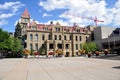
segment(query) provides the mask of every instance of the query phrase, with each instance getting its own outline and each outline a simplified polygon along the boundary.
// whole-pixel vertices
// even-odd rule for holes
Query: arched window
[[[78,41],[78,37],[76,35],[75,37],[76,41]]]
[[[38,44],[36,42],[35,47],[35,49],[38,50]]]
[[[72,36],[70,34],[69,39],[72,40]]]
[[[38,40],[38,34],[35,35],[35,40],[39,41]]]
[[[33,39],[33,35],[31,33],[30,35],[30,39],[32,42]]]
[[[42,40],[45,40],[45,37],[43,33],[42,38]]]
[[[80,42],[82,39],[82,37],[80,35],[79,38]]]
[[[61,40],[61,35],[59,35],[59,40]]]
[[[55,40],[57,40],[57,35],[53,36],[55,37]]]
[[[30,45],[30,50],[34,49],[33,48],[32,42]]]
[[[64,35],[64,40],[66,40],[66,35]]]
[[[48,40],[52,39],[51,38],[50,33],[48,36]]]
[[[76,50],[78,50],[78,44],[76,44]]]

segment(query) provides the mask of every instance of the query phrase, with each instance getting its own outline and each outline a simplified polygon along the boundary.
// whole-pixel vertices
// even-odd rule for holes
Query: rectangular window
[[[56,30],[56,32],[60,32],[60,28],[55,28]]]
[[[66,44],[66,49],[69,49],[69,44]]]
[[[60,49],[62,49],[62,44],[57,44],[57,47]]]
[[[66,34],[64,37],[64,40],[66,40]]]
[[[78,50],[78,44],[76,44],[76,50]]]
[[[79,38],[80,42],[82,39],[80,35]]]
[[[83,48],[82,44],[83,46],[82,42],[80,45],[80,49],[84,49]]]
[[[59,33],[60,32],[60,28],[58,28]]]
[[[30,33],[30,39],[32,42],[33,37],[32,33],[31,35]]]
[[[69,36],[70,40],[72,40],[72,36],[71,35]]]
[[[38,41],[38,34],[35,35],[35,40]]]
[[[33,48],[32,42],[30,45],[30,50],[34,49]]]
[[[78,41],[78,37],[76,35],[75,37],[76,41]]]
[[[45,40],[45,36],[43,34],[42,36],[42,40]]]
[[[43,43],[41,47],[42,47],[43,50],[45,47]]]
[[[57,35],[54,36],[55,40],[57,40]]]
[[[49,49],[53,49],[54,45],[53,44],[49,44]]]
[[[35,44],[35,47],[37,51],[38,49],[38,44]]]
[[[48,36],[48,40],[52,39],[51,38],[50,33]]]
[[[48,31],[48,29],[49,28],[45,27],[45,31]]]
[[[59,40],[61,40],[61,35],[59,35]]]
[[[78,30],[77,28],[77,32],[80,32],[79,28]]]

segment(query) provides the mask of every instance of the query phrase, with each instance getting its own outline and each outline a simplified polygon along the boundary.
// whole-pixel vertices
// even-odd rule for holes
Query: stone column
[[[46,48],[47,52],[47,54],[48,56],[49,44],[47,41],[47,47],[46,45],[47,50]]]
[[[72,56],[72,52],[71,43],[69,45],[69,52],[70,56]]]

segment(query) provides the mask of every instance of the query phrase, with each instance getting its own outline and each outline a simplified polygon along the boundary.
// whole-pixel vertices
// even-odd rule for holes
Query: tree
[[[45,49],[41,48],[42,49],[38,49],[40,50],[38,51],[40,55],[45,55]]]
[[[16,56],[19,56],[22,50],[22,46],[20,40],[19,39],[14,37],[9,37],[11,36],[7,33],[9,32],[3,31],[1,28],[0,31],[0,50],[2,54],[2,55],[9,56],[8,52],[11,52],[10,56],[13,57],[14,54],[14,58]],[[7,51],[7,52],[6,53],[6,51]],[[4,55],[4,53],[5,53],[5,54]]]
[[[31,48],[30,55],[33,55],[34,50],[32,49]]]
[[[16,26],[15,32],[14,36],[18,38],[22,37],[21,36],[22,29],[20,23],[18,22]]]
[[[85,43],[83,44],[83,48],[86,52],[86,53],[90,52],[94,52],[98,49],[96,44],[93,42],[89,42],[91,43]]]
[[[83,49],[84,49],[86,53],[90,52],[89,44],[88,43],[84,43],[83,45]]]
[[[91,43],[90,41],[89,46],[91,52],[96,52],[94,51],[98,50],[96,43],[92,42]]]
[[[4,51],[4,49],[7,49],[7,45],[6,47],[7,44],[6,41],[10,38],[10,34],[9,36],[8,32],[4,31],[1,29],[0,30],[0,53],[2,58]]]
[[[14,52],[18,52],[21,48],[22,47],[21,42],[18,38],[14,38],[14,41],[12,51]]]

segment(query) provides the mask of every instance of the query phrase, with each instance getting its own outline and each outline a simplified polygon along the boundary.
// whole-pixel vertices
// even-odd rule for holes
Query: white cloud
[[[55,24],[58,22],[61,23],[59,24],[64,26],[71,25],[67,22],[62,20],[51,20],[48,22],[50,23],[50,21],[53,21],[54,25]]]
[[[1,23],[0,21],[0,26],[4,25],[8,23],[8,21],[4,19],[7,19],[17,14],[18,11],[21,7],[26,6],[19,1],[15,1],[13,2],[5,2],[4,4],[0,4],[0,19]],[[8,11],[9,11],[9,12],[8,13]]]
[[[14,24],[15,27],[19,21],[20,23],[21,21],[21,19],[17,20],[16,20]]]
[[[9,22],[5,20],[0,20],[0,26],[1,26],[5,25]]]
[[[33,19],[30,19],[30,22],[34,21],[38,24],[40,24],[37,20]]]
[[[43,1],[42,0],[39,4],[40,6],[44,6],[44,10],[45,9],[48,11],[56,9],[60,8],[58,9],[62,8],[60,9],[64,8],[64,1],[65,2],[69,0],[63,1],[65,0],[47,0],[47,2]],[[63,6],[61,5],[62,3],[63,5]]]
[[[4,4],[0,4],[0,10],[3,10],[1,9],[6,10],[15,5],[21,3],[18,1],[16,2],[5,2]]]
[[[114,20],[113,20],[115,24],[115,26],[116,26],[120,25],[120,0],[117,1],[119,2],[116,2],[115,7],[113,11],[114,16]]]
[[[12,10],[10,11],[14,12],[18,11],[18,9],[24,6],[26,6],[19,1],[15,1],[17,2],[5,2],[4,4],[0,4],[0,10]]]
[[[91,23],[94,24],[94,20],[91,20],[87,19],[87,17],[90,17],[94,19],[96,15],[99,20],[103,20],[104,21],[103,23],[99,22],[98,21],[98,25],[107,25],[111,24],[116,25],[120,25],[120,0],[117,1],[115,5],[111,8],[109,8],[108,9],[107,4],[105,0],[48,0],[46,1],[40,1],[39,5],[43,7],[45,10],[50,11],[58,9],[65,9],[66,11],[60,15],[59,16],[59,17],[64,18],[66,18],[68,22],[69,23],[73,23],[75,22],[81,25],[82,24],[90,25]],[[81,17],[69,16],[71,15],[65,15],[66,12],[73,15],[80,15]],[[80,18],[82,17],[84,17],[82,16],[86,17],[86,19]]]
[[[48,24],[49,25],[51,21],[54,23],[52,24],[56,24],[57,22],[61,23],[59,24],[63,26],[68,26],[70,24],[68,22],[61,20],[50,20],[49,21],[42,23],[38,23],[41,24]]]
[[[75,24],[73,23],[69,23],[68,21],[64,21],[60,19],[59,20],[50,20],[46,22],[42,23],[38,23],[41,24],[48,24],[49,25],[51,21],[54,23],[52,24],[56,24],[58,21],[60,25],[63,26],[73,26]],[[83,24],[76,24],[79,25],[81,27],[85,27],[85,25]]]
[[[41,16],[44,17],[52,16],[52,15],[45,13]]]
[[[12,13],[7,13],[9,14],[2,13],[4,14],[0,14],[0,19],[3,19],[11,17],[16,14]]]

